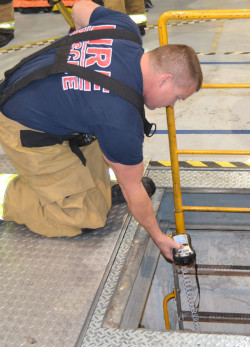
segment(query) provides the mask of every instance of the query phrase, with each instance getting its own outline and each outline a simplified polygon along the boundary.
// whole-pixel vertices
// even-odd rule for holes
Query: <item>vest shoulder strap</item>
[[[85,41],[101,39],[109,38],[110,39],[120,39],[129,40],[138,44],[142,44],[140,38],[134,32],[123,29],[104,29],[98,30],[90,31],[79,33],[72,35],[66,36],[61,39],[59,39],[38,51],[24,58],[17,64],[12,68],[5,72],[5,80],[1,83],[0,88],[0,93],[4,89],[8,78],[11,75],[19,68],[26,63],[30,61],[40,55],[52,49],[60,47],[64,47],[70,49],[72,44],[81,41]]]

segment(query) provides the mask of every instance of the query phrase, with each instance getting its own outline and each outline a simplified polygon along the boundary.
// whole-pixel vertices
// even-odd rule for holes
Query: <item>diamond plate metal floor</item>
[[[122,227],[127,217],[127,206],[123,204],[112,208],[107,225],[103,228],[72,238],[65,238],[49,239],[31,232],[26,227],[4,222],[0,223],[0,346],[27,346],[31,342],[36,342],[36,346],[54,347],[59,346],[74,346],[97,293],[110,261],[122,234]]]

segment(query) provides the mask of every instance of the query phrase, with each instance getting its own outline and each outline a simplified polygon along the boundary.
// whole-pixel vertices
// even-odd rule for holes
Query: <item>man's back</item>
[[[121,160],[127,164],[134,164],[142,161],[142,150],[143,134],[141,117],[135,107],[123,99],[105,89],[91,83],[78,77],[65,74],[56,74],[42,80],[33,82],[22,90],[16,93],[3,107],[3,113],[8,117],[36,130],[58,135],[64,135],[78,132],[95,134],[105,155],[113,161]],[[106,75],[119,80],[133,88],[142,96],[142,76],[140,66],[140,62],[143,51],[141,46],[128,40],[121,40],[103,39],[96,41],[79,42],[72,45],[68,59],[68,63],[93,69]],[[139,35],[137,27],[128,17],[121,13],[108,10],[102,7],[97,7],[91,16],[90,25],[78,31],[84,31],[97,30],[111,28],[120,28],[129,30]],[[10,81],[14,82],[24,75],[41,67],[54,62],[55,49],[34,59],[17,71]],[[134,145],[131,152],[126,144],[129,136]]]

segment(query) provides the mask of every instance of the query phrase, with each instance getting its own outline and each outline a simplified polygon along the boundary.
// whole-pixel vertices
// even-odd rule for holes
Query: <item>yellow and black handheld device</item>
[[[173,238],[175,241],[183,245],[183,248],[179,249],[180,250],[174,249],[173,252],[173,258],[176,265],[181,266],[186,266],[190,265],[194,263],[196,259],[196,253],[193,248],[191,242],[191,238],[189,234],[181,234],[177,235],[174,235]]]

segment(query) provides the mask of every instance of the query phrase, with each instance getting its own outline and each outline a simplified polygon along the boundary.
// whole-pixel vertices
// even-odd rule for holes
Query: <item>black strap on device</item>
[[[198,275],[198,266],[196,262],[195,263],[195,276],[197,287],[197,296],[195,302],[195,307],[198,313],[199,310],[200,302],[200,287]]]

